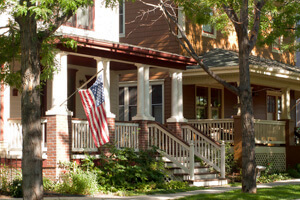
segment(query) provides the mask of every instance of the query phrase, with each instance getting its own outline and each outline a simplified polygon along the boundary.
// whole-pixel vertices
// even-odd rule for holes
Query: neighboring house
[[[255,125],[257,149],[256,159],[258,164],[263,165],[273,159],[278,170],[286,170],[286,163],[289,168],[298,162],[294,153],[300,150],[285,148],[295,142],[294,137],[294,128],[299,125],[299,109],[294,108],[300,97],[300,68],[295,66],[295,54],[281,50],[280,46],[287,38],[280,37],[270,47],[255,47],[250,58],[250,72],[253,97],[254,115],[256,121]],[[230,127],[235,115],[239,115],[239,101],[237,97],[210,77],[198,66],[190,67],[182,73],[183,95],[183,119],[187,119],[189,123],[198,124],[199,129],[217,139],[226,139],[216,129],[228,131],[224,126]],[[178,21],[182,26],[195,49],[210,69],[233,85],[239,85],[238,52],[237,36],[233,32],[225,36],[212,25],[208,24],[200,26],[190,23],[178,9]],[[125,2],[122,7],[122,25],[123,29],[120,38],[121,42],[142,46],[185,55],[187,54],[180,46],[175,37],[169,33],[169,28],[164,18],[159,18],[160,13],[151,12],[141,20],[137,17],[140,11],[145,11],[150,8],[140,3]],[[162,110],[163,122],[175,121],[172,117],[171,90],[170,86],[171,78],[166,75],[165,80],[156,80],[157,84],[161,84],[164,89],[163,98],[164,102]],[[125,89],[131,79],[121,76],[120,80]],[[290,131],[286,133],[282,128],[289,124]],[[288,134],[291,141],[286,143],[285,138]],[[116,116],[123,120],[123,115]],[[120,93],[120,98],[123,99],[123,93]],[[275,147],[267,148],[268,144]],[[156,82],[153,74],[153,84]],[[118,106],[123,107],[123,101]],[[213,131],[209,127],[216,127]],[[156,1],[150,0],[150,4]],[[133,82],[130,87],[134,87]],[[135,98],[134,93],[131,98]],[[130,116],[125,119],[130,120]],[[237,151],[236,156],[240,156]]]

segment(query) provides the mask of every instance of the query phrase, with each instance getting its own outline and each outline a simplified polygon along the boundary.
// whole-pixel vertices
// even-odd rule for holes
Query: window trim
[[[279,91],[267,90],[266,95],[266,117],[268,117],[268,104],[267,97],[270,96],[274,96],[275,98],[275,119],[273,120],[279,120],[278,115],[279,114],[278,111],[278,99],[281,98],[282,94],[283,93]],[[282,108],[282,98],[281,100],[281,110]],[[281,112],[280,115],[282,114]],[[280,117],[281,119],[281,116]]]
[[[202,26],[202,36],[214,39],[216,39],[217,35],[217,31],[216,30],[215,25],[209,25],[212,26],[213,32],[214,33],[210,33],[203,30],[203,24]]]
[[[123,14],[122,19],[123,17],[123,29],[121,33],[119,28],[119,37],[125,37],[125,2],[126,1],[122,0],[123,10]],[[120,10],[120,2],[119,4],[119,12]],[[119,13],[119,18],[120,20],[120,11]],[[119,27],[120,27],[120,23],[121,23],[119,20]]]

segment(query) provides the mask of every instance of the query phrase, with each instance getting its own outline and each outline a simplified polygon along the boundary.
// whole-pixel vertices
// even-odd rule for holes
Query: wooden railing
[[[233,143],[234,129],[234,120],[232,119],[201,119],[197,120],[188,120],[188,124],[192,125],[202,133],[210,137],[216,141],[223,141]]]
[[[123,147],[138,149],[139,145],[138,140],[139,142],[139,124],[135,123],[115,122],[115,137],[116,147],[119,148],[125,148]]]
[[[196,129],[192,126],[187,124],[186,125],[182,125],[182,131],[183,139],[188,143],[192,142],[194,143],[195,155],[197,156],[211,166],[216,170],[220,172],[221,172],[221,178],[225,178],[225,146],[224,142],[220,145],[207,136],[201,133]]]
[[[8,151],[22,151],[22,144],[23,140],[22,129],[21,119],[9,119],[8,122],[8,133],[10,134],[7,134],[8,138]],[[47,120],[45,119],[41,119],[42,140],[42,144],[43,152],[46,152],[47,150],[46,132],[46,128]]]
[[[72,120],[72,151],[75,152],[84,152],[82,151],[90,152],[94,152],[98,151],[98,150],[95,145],[93,139],[93,137],[90,130],[89,125],[87,120]]]
[[[258,144],[285,144],[285,121],[278,121],[264,120],[260,120],[256,119],[254,123],[255,135],[255,142]]]
[[[194,180],[194,145],[192,144],[190,145],[184,141],[179,138],[175,136],[162,126],[159,124],[154,122],[148,124],[149,132],[149,146],[154,146],[158,148],[160,153],[174,163],[183,170],[190,175],[190,180]]]

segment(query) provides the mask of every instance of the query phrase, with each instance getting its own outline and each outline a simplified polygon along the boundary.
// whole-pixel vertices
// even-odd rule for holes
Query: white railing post
[[[193,140],[190,144],[190,159],[189,157],[190,165],[190,180],[194,180],[194,144]]]
[[[221,178],[225,178],[225,145],[224,141],[222,141],[221,148]]]

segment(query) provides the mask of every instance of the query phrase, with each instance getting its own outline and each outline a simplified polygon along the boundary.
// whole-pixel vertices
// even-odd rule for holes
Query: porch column
[[[291,119],[290,112],[290,88],[285,88],[283,89],[282,90],[282,110],[281,119]]]
[[[43,171],[46,177],[48,177],[53,180],[57,179],[61,171],[59,167],[59,162],[67,162],[71,160],[72,147],[71,149],[72,136],[71,131],[72,133],[71,122],[72,112],[68,110],[67,105],[67,64],[67,54],[63,52],[59,52],[55,58],[58,69],[58,73],[54,73],[53,77],[52,86],[52,106],[50,110],[46,111],[47,121],[47,159],[43,164],[44,169]]]
[[[97,75],[98,78],[101,74],[103,78],[104,91],[105,105],[105,109],[107,117],[108,118],[115,118],[115,114],[111,113],[110,93],[110,62],[109,60],[97,57],[95,59],[97,62],[97,72],[98,72],[102,69],[104,70]]]
[[[10,89],[11,89],[9,85],[4,85],[2,82],[0,85],[0,96],[1,94],[0,101],[1,105],[0,106],[0,155],[2,156],[7,155],[8,146],[7,141],[7,135],[10,134],[8,130],[8,120],[10,117]]]
[[[132,118],[134,120],[154,120],[154,119],[149,113],[149,108],[150,104],[149,97],[149,67],[138,64],[137,66],[138,70],[137,97],[137,115]]]
[[[97,72],[98,72],[103,69],[103,71],[98,74],[97,77],[102,76],[103,78],[104,95],[105,103],[105,110],[107,118],[107,123],[109,131],[109,140],[112,144],[114,142],[115,136],[115,114],[111,113],[111,109],[110,92],[110,61],[107,59],[102,58],[98,57],[93,58],[96,60],[97,64]],[[106,152],[109,150],[102,148],[101,151]]]
[[[55,55],[56,64],[58,67],[58,72],[53,74],[52,89],[52,105],[51,109],[46,112],[46,115],[69,115],[73,113],[69,111],[68,112],[67,103],[67,77],[67,54],[63,52],[61,52]]]
[[[172,82],[171,101],[171,116],[168,120],[167,118],[167,122],[186,122],[186,120],[183,116],[183,101],[182,82],[182,72],[172,72],[171,77],[172,75]]]

